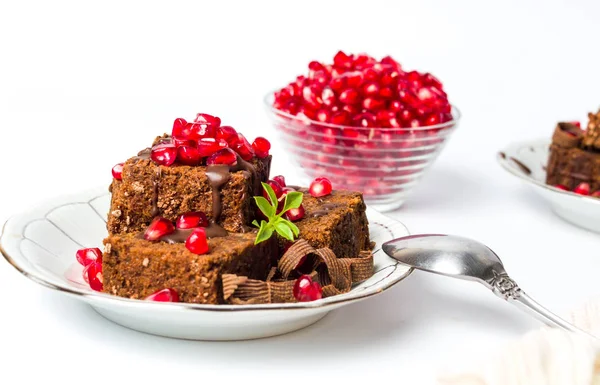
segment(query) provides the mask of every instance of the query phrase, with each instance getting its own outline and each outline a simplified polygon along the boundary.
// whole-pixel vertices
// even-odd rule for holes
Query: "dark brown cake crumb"
[[[276,237],[254,246],[255,232],[244,234],[230,234],[229,236],[209,239],[210,253],[202,255],[196,255],[187,250],[183,243],[171,244],[164,242],[152,242],[142,239],[136,234],[127,234],[111,235],[104,241],[105,247],[103,258],[103,275],[104,291],[111,294],[134,299],[143,299],[157,291],[166,288],[173,288],[178,294],[182,302],[210,304],[223,303],[221,274],[234,274],[260,280],[266,279],[271,267],[276,265],[278,250]]]

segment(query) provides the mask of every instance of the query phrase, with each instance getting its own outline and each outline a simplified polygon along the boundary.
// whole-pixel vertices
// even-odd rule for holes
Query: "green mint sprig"
[[[282,217],[288,210],[299,208],[302,202],[303,196],[302,192],[289,192],[285,197],[284,206],[280,213],[277,213],[278,201],[275,193],[271,186],[265,183],[262,183],[263,188],[269,196],[269,200],[261,196],[255,196],[254,198],[258,207],[261,211],[268,219],[269,221],[261,220],[260,225],[256,219],[251,223],[255,226],[259,228],[255,241],[255,245],[269,239],[275,231],[284,238],[293,241],[299,234],[299,229],[294,223]]]

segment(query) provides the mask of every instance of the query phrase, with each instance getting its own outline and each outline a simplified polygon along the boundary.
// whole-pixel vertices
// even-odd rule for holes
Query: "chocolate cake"
[[[111,294],[134,299],[142,299],[161,289],[170,288],[176,290],[182,302],[210,304],[223,303],[221,276],[225,274],[236,274],[259,280],[265,280],[279,253],[275,237],[254,246],[255,233],[235,234],[209,239],[209,254],[197,255],[187,250],[183,242],[189,232],[179,230],[175,233],[164,237],[158,242],[147,241],[135,233],[111,235],[104,241],[105,249],[103,256],[103,279],[104,291]]]
[[[254,208],[252,196],[261,194],[262,190],[260,183],[268,179],[271,158],[257,159],[247,162],[238,157],[236,166],[217,165],[209,166],[193,166],[179,165],[165,166],[155,164],[148,156],[148,151],[126,161],[122,171],[122,180],[113,180],[110,189],[112,193],[111,207],[108,218],[108,230],[110,234],[138,232],[146,228],[155,216],[161,216],[174,221],[178,215],[191,211],[201,211],[229,232],[242,232],[254,219]]]
[[[303,204],[305,211],[305,218],[295,223],[300,231],[301,237],[307,241],[313,248],[321,248],[326,247],[332,250],[338,258],[353,258],[358,256],[362,250],[368,250],[370,242],[367,217],[365,212],[366,206],[361,193],[342,190],[335,190],[327,196],[316,198],[304,190]]]
[[[559,186],[570,191],[575,190],[582,184],[586,184],[587,192],[600,190],[600,111],[595,114],[589,114],[589,122],[586,130],[583,130],[574,123],[559,123],[554,131],[547,168],[546,183],[555,186]]]

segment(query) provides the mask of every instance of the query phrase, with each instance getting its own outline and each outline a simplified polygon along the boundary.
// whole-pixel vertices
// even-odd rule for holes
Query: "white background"
[[[465,114],[460,128],[406,206],[392,214],[415,232],[455,233],[481,240],[501,255],[509,272],[530,294],[559,313],[600,292],[597,284],[600,265],[599,236],[560,221],[530,190],[495,164],[495,153],[510,141],[550,136],[557,120],[583,119],[600,105],[599,3],[591,0],[561,1],[336,1],[301,1],[177,2],[60,2],[2,1],[0,7],[0,219],[5,219],[44,198],[109,183],[112,164],[122,161],[169,127],[174,117],[190,117],[199,111],[217,114],[249,137],[273,136],[262,103],[262,96],[304,71],[309,60],[330,60],[338,49],[382,56],[390,53],[407,67],[432,72],[443,81],[452,100]],[[235,378],[266,381],[329,382],[337,375],[357,382],[380,374],[399,383],[430,383],[438,370],[482,358],[496,347],[539,325],[476,285],[416,273],[383,295],[336,311],[309,329],[277,338],[237,343],[213,343],[170,340],[134,332],[107,322],[87,306],[43,288],[21,276],[6,263],[0,261],[0,383],[50,382],[73,383],[213,383]],[[276,144],[274,172],[295,178]]]

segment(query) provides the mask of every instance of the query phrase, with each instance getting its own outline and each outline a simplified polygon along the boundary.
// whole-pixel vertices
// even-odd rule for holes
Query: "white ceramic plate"
[[[385,255],[381,250],[381,244],[389,240],[410,234],[404,225],[369,208],[367,214],[370,224],[371,239],[377,243],[374,255],[376,273],[368,280],[357,285],[348,293],[306,303],[253,305],[207,305],[176,303],[161,303],[123,298],[93,291],[82,279],[82,267],[75,261],[75,251],[83,247],[102,247],[102,241],[107,234],[105,219],[109,209],[110,195],[105,187],[55,199],[14,217],[6,222],[0,241],[0,250],[9,263],[30,279],[46,287],[75,297],[90,304],[98,313],[111,320],[126,327],[148,333],[175,338],[213,340],[234,340],[260,338],[291,332],[315,323],[333,309],[376,295],[389,288],[410,274],[411,270]]]
[[[560,217],[573,224],[593,231],[600,232],[600,199],[580,195],[558,189],[545,183],[546,173],[546,165],[548,160],[550,140],[530,140],[511,144],[498,155],[498,160],[502,167],[529,184],[544,199],[549,203],[553,211]],[[519,162],[526,167],[520,166]]]

